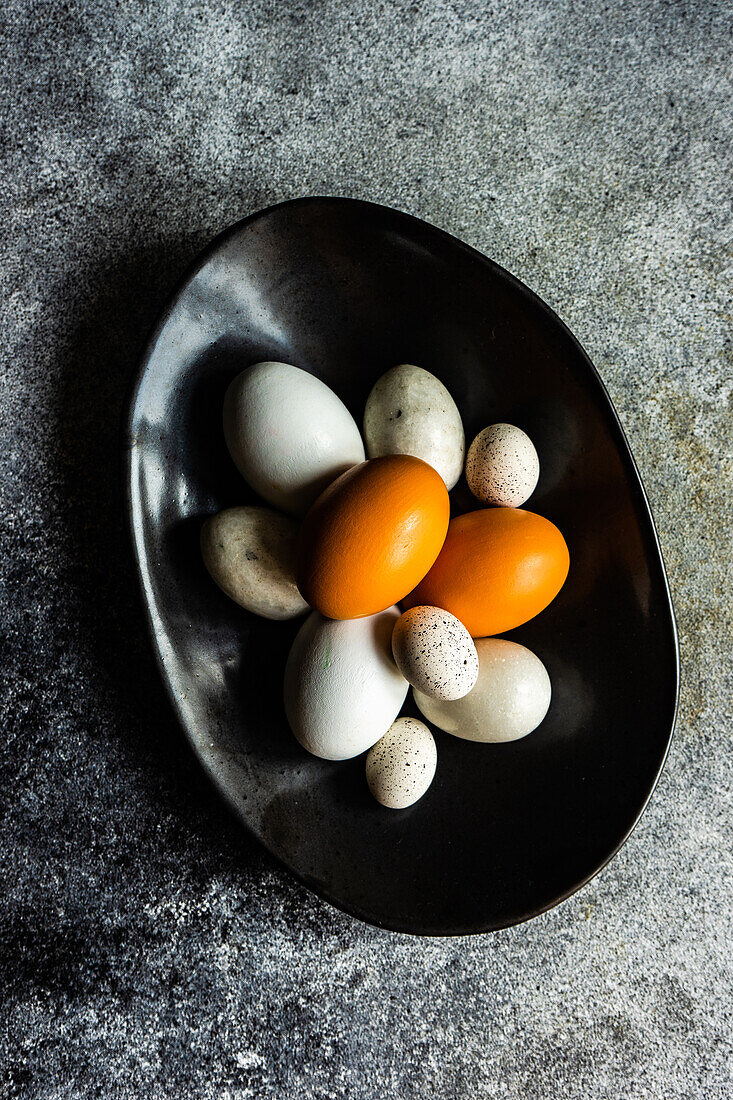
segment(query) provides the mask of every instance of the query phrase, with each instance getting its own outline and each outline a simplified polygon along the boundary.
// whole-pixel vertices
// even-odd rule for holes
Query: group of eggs
[[[539,477],[539,458],[527,434],[510,424],[493,424],[479,433],[466,453],[460,413],[444,385],[432,373],[410,364],[397,365],[376,382],[365,405],[364,442],[354,419],[335,393],[315,376],[287,363],[261,362],[240,373],[229,386],[224,403],[224,434],[231,456],[246,481],[271,507],[231,507],[206,520],[201,535],[202,558],[215,582],[243,608],[270,619],[285,620],[311,611],[294,641],[285,669],[284,706],[295,737],[306,750],[326,760],[345,760],[366,752],[366,780],[376,800],[395,809],[411,805],[426,792],[436,771],[437,751],[431,730],[416,718],[397,718],[410,685],[422,716],[434,725],[463,739],[487,742],[512,741],[529,733],[543,720],[551,700],[550,680],[542,661],[527,648],[494,635],[510,630],[542,611],[562,588],[570,564],[564,537],[549,520],[519,507],[532,494]],[[483,507],[451,520],[449,494],[465,468],[467,484]]]

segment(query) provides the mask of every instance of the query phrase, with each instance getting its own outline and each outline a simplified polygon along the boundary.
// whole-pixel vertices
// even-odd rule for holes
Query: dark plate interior
[[[274,207],[243,221],[214,242],[179,289],[147,348],[130,409],[128,446],[131,521],[143,588],[163,676],[191,744],[220,792],[259,840],[314,891],[348,912],[382,927],[424,934],[453,934],[497,929],[536,915],[572,893],[606,863],[628,835],[652,792],[669,746],[678,692],[677,641],[664,569],[645,494],[613,407],[590,361],[566,327],[532,292],[477,252],[419,220],[373,204],[339,199],[304,199]],[[221,404],[228,381],[246,365],[265,358],[295,363],[326,381],[348,405],[359,424],[369,389],[382,372],[400,361],[416,362],[442,379],[460,407],[468,439],[489,422],[505,420],[525,428],[537,445],[543,473],[528,506],[553,520],[565,534],[571,553],[570,577],[556,602],[535,620],[508,635],[532,648],[548,667],[554,689],[551,710],[540,728],[525,740],[501,746],[471,744],[437,732],[439,767],[429,794],[407,812],[385,811],[369,798],[363,777],[363,758],[336,765],[307,757],[288,730],[281,698],[285,658],[298,624],[272,624],[241,611],[214,588],[199,559],[198,536],[202,519],[222,507],[255,500],[228,458],[221,431]],[[473,507],[465,486],[458,485],[453,510]]]

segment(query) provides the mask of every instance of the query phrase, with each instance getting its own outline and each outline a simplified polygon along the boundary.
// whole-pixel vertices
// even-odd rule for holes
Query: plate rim
[[[145,624],[165,691],[194,758],[238,823],[276,864],[286,869],[299,884],[341,912],[379,930],[428,938],[449,938],[489,934],[527,922],[563,904],[600,874],[627,843],[648,807],[668,760],[678,716],[680,692],[680,642],[666,565],[648,495],[615,405],[593,361],[563,319],[529,286],[479,250],[432,223],[391,206],[363,199],[340,196],[316,195],[291,198],[266,206],[225,227],[197,252],[176,281],[143,344],[123,404],[122,434],[124,493],[139,598],[143,606]],[[607,857],[589,874],[553,900],[511,920],[493,924],[456,925],[448,929],[417,927],[414,922],[378,920],[356,906],[349,906],[330,894],[326,887],[273,851],[256,831],[235,802],[217,773],[199,754],[169,678],[153,620],[142,567],[142,523],[134,505],[133,479],[136,444],[133,429],[138,398],[152,354],[182,292],[221,247],[256,223],[285,208],[305,207],[311,205],[360,208],[383,214],[432,233],[485,266],[536,306],[570,339],[604,398],[621,446],[621,453],[635,478],[659,560],[673,647],[674,699],[665,748],[648,791],[630,825]]]

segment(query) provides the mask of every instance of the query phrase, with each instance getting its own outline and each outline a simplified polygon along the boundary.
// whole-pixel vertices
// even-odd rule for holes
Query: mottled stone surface
[[[0,430],[2,502],[2,832],[0,1095],[11,1098],[422,1098],[723,1098],[731,1095],[731,814],[730,810],[731,630],[731,7],[713,0],[608,3],[335,2],[38,2],[7,0],[2,11],[1,142],[3,393]],[[146,331],[186,264],[213,233],[263,204],[305,193],[351,194],[399,206],[466,239],[529,282],[568,321],[599,367],[627,430],[657,517],[681,629],[684,678],[678,731],[659,790],[631,840],[610,867],[568,903],[521,928],[476,939],[423,941],[367,928],[308,895],[247,840],[201,779],[169,710],[145,640],[130,569],[116,442],[122,401]]]

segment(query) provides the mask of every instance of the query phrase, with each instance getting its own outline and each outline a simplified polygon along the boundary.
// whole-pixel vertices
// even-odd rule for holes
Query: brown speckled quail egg
[[[466,479],[471,492],[481,501],[488,504],[512,507],[519,507],[529,498],[537,485],[540,469],[537,452],[529,436],[518,427],[505,423],[496,423],[482,430],[473,441],[469,449],[466,464]]]
[[[434,606],[416,606],[403,613],[395,626],[392,638],[392,649],[395,662],[405,678],[412,686],[433,699],[454,700],[461,698],[471,691],[479,675],[479,664],[476,646],[468,631],[456,617],[448,612]]]
[[[437,763],[437,751],[433,735],[425,724],[413,718],[405,717],[396,720],[385,735],[368,751],[366,758],[366,777],[370,791],[377,801],[387,808],[402,809],[414,804],[426,793],[434,777]]]

